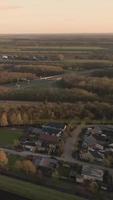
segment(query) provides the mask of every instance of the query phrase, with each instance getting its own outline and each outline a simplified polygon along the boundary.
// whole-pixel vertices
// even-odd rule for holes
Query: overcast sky
[[[0,33],[73,33],[102,32],[106,33],[109,32],[113,32],[113,0],[0,0]]]

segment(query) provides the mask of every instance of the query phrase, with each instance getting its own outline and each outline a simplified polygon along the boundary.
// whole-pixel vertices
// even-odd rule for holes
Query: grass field
[[[20,48],[18,48],[14,46],[12,46],[8,44],[6,44],[5,47],[1,45],[0,50],[0,51],[5,52],[5,51],[7,47],[7,52],[14,52],[12,51],[20,52],[22,51],[27,52],[32,51],[30,52],[35,51],[45,51],[43,52],[48,51],[46,52],[51,51],[79,51],[77,50],[85,51],[85,50],[89,51],[104,50],[105,48],[97,46],[61,46],[63,47],[59,46],[41,46],[43,47],[37,46],[23,46],[25,45],[18,47]]]
[[[19,195],[23,197],[28,198],[32,200],[47,200],[45,199],[54,200],[83,200],[82,198],[76,197],[75,196],[63,193],[50,189],[36,185],[26,182],[21,181],[16,179],[8,178],[10,177],[0,176],[0,190],[7,191],[11,193]]]
[[[35,88],[40,89],[45,88],[56,87],[56,85],[57,85],[55,80],[33,80],[33,82],[32,80],[30,84],[28,84],[25,82],[20,82],[21,89],[25,88],[30,89],[34,88],[33,89]],[[12,88],[16,88],[17,90],[20,90],[20,87],[19,89],[15,86],[17,85],[14,83],[8,83],[10,84],[5,84],[5,86]]]
[[[14,143],[14,141],[19,139],[23,133],[22,130],[18,129],[6,128],[0,128],[0,145],[5,146],[12,146]]]

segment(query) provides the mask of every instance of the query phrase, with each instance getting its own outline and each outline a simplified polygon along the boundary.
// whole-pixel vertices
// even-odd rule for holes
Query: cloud
[[[14,10],[22,8],[19,6],[0,6],[0,10]]]
[[[22,6],[10,5],[9,4],[5,2],[6,3],[0,3],[0,10],[14,10],[22,8],[20,7]]]

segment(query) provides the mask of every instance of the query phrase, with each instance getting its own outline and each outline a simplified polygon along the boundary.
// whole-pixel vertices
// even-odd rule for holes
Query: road
[[[99,165],[91,163],[84,162],[82,161],[76,160],[73,158],[71,157],[73,156],[69,157],[64,158],[66,157],[55,157],[55,156],[53,157],[60,161],[69,162],[74,164],[78,164],[77,163],[81,165],[87,165],[91,167],[94,167],[98,169],[109,170],[109,171],[113,176],[113,168],[109,168]],[[34,153],[27,151],[17,152],[17,151],[4,148],[1,148],[7,153],[13,155],[17,155],[22,157],[31,156],[36,156],[46,158],[51,158],[51,156],[49,155],[44,154]]]
[[[75,149],[76,146],[78,142],[79,135],[81,132],[81,130],[84,126],[84,124],[82,124],[78,126],[77,127],[72,133],[72,137],[68,138],[65,144],[64,148],[64,152],[61,157],[61,159],[64,159],[62,160],[67,161],[73,163],[77,163],[83,165],[87,165],[91,167],[94,167],[98,169],[109,170],[109,171],[113,177],[113,170],[112,168],[108,168],[101,165],[90,163],[85,162],[83,161],[77,160],[72,157],[72,154]]]
[[[77,126],[77,128],[73,130],[72,135],[71,133],[72,137],[68,138],[64,146],[64,153],[62,154],[62,158],[66,159],[67,160],[73,159],[72,156],[72,154],[78,141],[78,137],[81,131],[82,125],[78,125],[80,126]]]
[[[77,163],[81,165],[87,165],[91,167],[94,167],[98,169],[109,170],[109,171],[113,177],[113,168],[108,168],[104,166],[96,164],[90,163],[89,163],[75,159],[72,157],[72,153],[77,143],[79,134],[80,134],[81,130],[84,125],[82,124],[83,125],[78,125],[76,129],[72,132],[72,137],[68,138],[65,144],[64,151],[64,152],[61,157],[55,157],[54,155],[54,158],[58,159],[60,161],[68,162],[73,163]],[[49,158],[52,156],[44,154],[34,153],[28,151],[24,151],[18,152],[18,151],[5,148],[2,148],[5,152],[9,154],[16,155],[23,157],[26,157],[31,155],[32,156],[36,156],[46,158],[44,157]]]

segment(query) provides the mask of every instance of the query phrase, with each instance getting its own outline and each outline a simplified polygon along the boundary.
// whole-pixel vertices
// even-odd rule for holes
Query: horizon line
[[[30,33],[26,32],[28,33],[0,33],[0,35],[70,35],[68,34],[72,35],[76,35],[81,34],[82,35],[83,34],[87,34],[85,35],[89,34],[87,35],[92,34],[100,34],[98,35],[102,34],[104,35],[107,34],[111,34],[109,35],[113,34],[113,32],[82,32],[70,33],[72,32],[66,33],[67,32],[62,33],[58,32],[60,33],[53,33],[55,32],[51,33],[32,33],[28,32]]]

